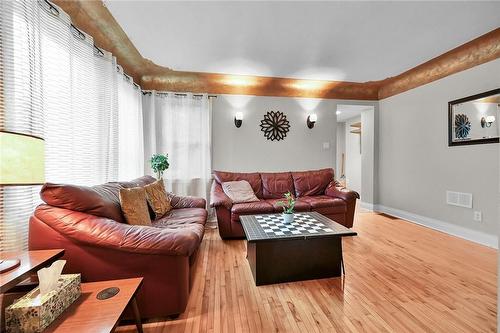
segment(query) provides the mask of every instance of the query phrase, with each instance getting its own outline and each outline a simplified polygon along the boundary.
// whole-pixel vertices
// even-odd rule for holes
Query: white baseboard
[[[375,209],[375,205],[371,203],[360,201],[360,207],[370,211],[374,211]]]
[[[373,210],[399,218],[436,230],[458,237],[493,248],[498,249],[498,237],[495,235],[487,234],[483,232],[472,230],[443,221],[423,216],[409,212],[381,205],[373,205]]]

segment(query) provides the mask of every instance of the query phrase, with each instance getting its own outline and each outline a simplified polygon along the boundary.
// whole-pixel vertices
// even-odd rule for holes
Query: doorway
[[[344,186],[359,193],[362,206],[373,207],[374,199],[374,140],[374,119],[375,107],[371,105],[345,104],[338,104],[336,112],[337,118],[337,134],[336,179]]]

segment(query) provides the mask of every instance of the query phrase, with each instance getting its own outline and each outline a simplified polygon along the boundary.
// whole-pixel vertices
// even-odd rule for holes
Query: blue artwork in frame
[[[458,139],[467,139],[471,128],[471,124],[466,114],[456,114],[455,117],[455,137]]]

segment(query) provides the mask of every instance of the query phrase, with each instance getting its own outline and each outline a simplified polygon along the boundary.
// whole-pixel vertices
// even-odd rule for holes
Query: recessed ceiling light
[[[340,115],[341,113],[341,111],[336,111],[336,115]]]

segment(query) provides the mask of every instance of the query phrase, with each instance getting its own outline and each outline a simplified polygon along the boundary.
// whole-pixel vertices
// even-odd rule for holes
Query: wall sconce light
[[[489,116],[485,117],[482,117],[481,120],[481,128],[488,127],[488,129],[495,120],[495,116]]]
[[[314,127],[315,123],[317,120],[317,115],[315,114],[310,114],[307,119],[307,127],[311,129]]]
[[[236,112],[235,115],[234,119],[234,123],[237,128],[240,128],[242,124],[243,114],[242,112]]]

